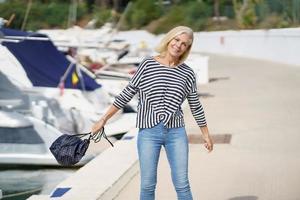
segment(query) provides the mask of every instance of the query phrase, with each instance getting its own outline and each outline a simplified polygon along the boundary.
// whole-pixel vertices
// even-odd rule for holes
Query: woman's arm
[[[190,106],[190,108],[192,113],[202,133],[202,138],[203,138],[205,142],[205,146],[210,153],[213,149],[213,143],[211,138],[209,132],[207,125],[203,108],[196,93],[189,94],[187,98]]]
[[[197,94],[193,93],[195,94],[191,94],[187,97],[190,107],[191,111],[202,133],[202,138],[204,139],[205,143],[204,145],[210,153],[213,149],[213,143],[211,138],[209,132],[206,121],[204,111]]]
[[[193,81],[191,91],[188,95],[187,98],[191,111],[202,133],[202,138],[204,139],[205,143],[204,145],[206,149],[210,152],[213,150],[213,142],[210,136],[206,121],[205,114],[201,103],[198,96],[197,91],[196,81],[194,78]]]
[[[111,105],[109,109],[107,111],[101,118],[100,120],[95,123],[92,127],[92,131],[91,129],[92,134],[99,132],[104,126],[109,119],[120,109],[115,106],[116,105]]]
[[[200,127],[202,134],[202,136],[205,142],[204,146],[206,147],[204,148],[208,148],[207,149],[210,153],[213,149],[213,142],[211,138],[209,133],[208,128],[207,126],[202,126],[204,127]]]
[[[115,100],[108,110],[101,118],[101,119],[94,124],[91,131],[93,134],[96,133],[103,128],[106,123],[118,110],[123,108],[133,97],[137,92],[138,91],[138,87],[144,72],[146,65],[145,60],[143,60],[140,64],[137,71],[136,72],[131,79],[129,83],[118,96],[115,97]]]

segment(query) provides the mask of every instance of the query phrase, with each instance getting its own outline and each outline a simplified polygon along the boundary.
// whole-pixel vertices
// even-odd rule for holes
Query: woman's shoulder
[[[142,58],[139,64],[140,67],[143,66],[151,64],[155,62],[153,59],[153,57],[149,56]]]
[[[151,61],[149,62],[154,61],[155,61],[153,56],[145,56],[147,57],[143,57],[141,61],[141,63],[147,62]]]
[[[140,62],[137,68],[139,69],[136,71],[143,72],[147,69],[150,67],[149,66],[153,65],[155,62],[152,57],[148,56],[150,57],[144,57]]]
[[[194,70],[188,65],[184,62],[184,63],[181,64],[181,68],[188,74],[194,76],[195,74]]]

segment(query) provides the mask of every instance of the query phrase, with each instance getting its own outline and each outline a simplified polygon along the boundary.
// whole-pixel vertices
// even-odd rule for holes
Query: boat
[[[0,111],[0,168],[7,167],[20,166],[41,167],[52,166],[59,167],[62,165],[59,165],[50,151],[49,148],[56,138],[62,135],[62,133],[52,126],[41,120],[29,116],[25,116],[19,113],[14,112]],[[87,155],[82,158],[82,160],[74,166],[81,166],[85,164],[95,157],[92,155]]]
[[[83,119],[76,111],[72,111],[67,113],[66,114],[60,106],[57,100],[53,98],[48,98],[44,95],[30,91],[22,91],[11,82],[7,77],[7,76],[0,71],[0,107],[2,110],[19,112],[20,113],[34,117],[44,121],[49,124],[55,127],[59,130],[71,133],[79,133],[82,127],[82,123]]]
[[[15,40],[15,42],[9,42],[5,41],[2,43],[18,61],[25,72],[27,78],[33,87],[22,88],[23,91],[34,93],[40,93],[48,98],[52,98],[57,100],[62,108],[67,112],[71,110],[75,110],[81,115],[84,120],[83,127],[81,132],[86,132],[90,130],[92,125],[101,117],[111,104],[114,98],[105,91],[100,84],[96,82],[93,78],[79,68],[76,64],[66,59],[65,55],[58,51],[46,35],[1,28],[0,30],[7,39]],[[111,119],[107,125],[107,136],[114,135],[123,134],[130,130],[134,124],[135,113],[127,113],[119,112]],[[19,80],[26,79],[25,74],[14,74],[10,73],[10,76],[23,76]],[[12,67],[21,67],[16,65]],[[76,81],[73,80],[76,75]],[[127,123],[131,121],[134,123]]]

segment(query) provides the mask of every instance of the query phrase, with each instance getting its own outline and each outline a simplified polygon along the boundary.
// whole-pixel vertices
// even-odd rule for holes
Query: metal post
[[[32,0],[29,0],[27,6],[26,12],[24,18],[21,29],[23,31],[25,28],[27,21],[28,16],[32,5]]]

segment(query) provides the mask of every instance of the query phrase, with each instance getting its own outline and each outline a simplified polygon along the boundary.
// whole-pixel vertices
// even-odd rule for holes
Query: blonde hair
[[[193,31],[191,28],[184,26],[177,26],[169,31],[163,38],[160,42],[155,49],[155,51],[164,56],[167,50],[167,47],[170,41],[177,36],[182,34],[184,33],[188,35],[191,39],[189,44],[188,44],[189,46],[185,52],[181,55],[179,59],[179,63],[183,63],[186,59],[188,56],[190,52],[193,41]]]

